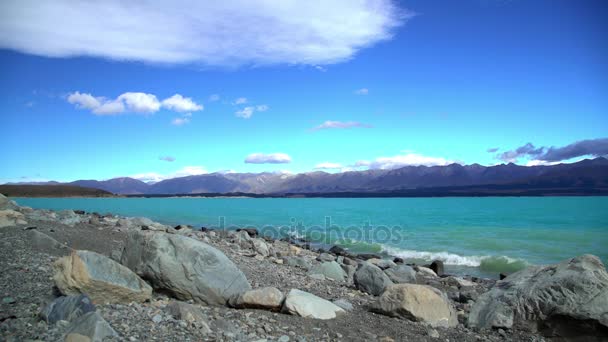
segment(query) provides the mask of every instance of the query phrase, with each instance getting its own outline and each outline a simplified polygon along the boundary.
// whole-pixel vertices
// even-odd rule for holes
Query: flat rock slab
[[[318,274],[322,275],[326,278],[332,279],[338,281],[344,281],[347,275],[340,265],[335,261],[328,262],[323,262],[313,267],[309,272],[309,274]]]
[[[283,311],[295,315],[308,318],[321,319],[323,320],[332,319],[345,312],[345,310],[327,300],[321,298],[307,292],[296,289],[292,289],[288,294],[283,305]]]
[[[142,302],[151,298],[152,288],[133,272],[124,266],[100,254],[94,252],[81,250],[72,252],[70,256],[62,257],[54,263],[54,281],[62,294],[69,295],[87,294],[95,303],[107,303]]]
[[[87,313],[96,311],[96,307],[88,296],[81,294],[82,295],[64,296],[57,298],[43,309],[40,313],[40,317],[48,323],[53,324],[61,320],[68,321],[72,321],[81,316]]]
[[[192,300],[209,304],[225,305],[229,299],[251,289],[250,285],[245,276],[239,269],[227,256],[217,249],[203,242],[184,236],[159,232],[134,230],[129,232],[120,262],[151,283],[153,287],[167,292],[181,300]]]
[[[453,308],[444,294],[438,290],[429,286],[412,284],[396,284],[388,287],[385,291],[372,306],[373,311],[390,316],[405,318],[414,321],[427,323],[435,327],[453,327],[458,325],[457,317]]]

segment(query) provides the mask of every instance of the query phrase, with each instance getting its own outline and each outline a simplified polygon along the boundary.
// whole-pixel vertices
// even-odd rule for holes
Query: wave
[[[434,260],[441,260],[447,265],[452,265],[472,267],[477,267],[484,271],[493,272],[514,272],[527,267],[530,264],[524,260],[511,258],[506,256],[463,256],[445,251],[437,252],[409,250],[405,250],[393,247],[383,246],[382,251],[387,254],[405,259],[419,260],[427,262],[431,262]]]

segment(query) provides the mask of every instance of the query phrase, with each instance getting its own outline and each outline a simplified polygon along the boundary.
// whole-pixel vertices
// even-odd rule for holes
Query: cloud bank
[[[535,147],[532,143],[528,143],[513,150],[510,150],[496,155],[496,158],[504,162],[516,162],[522,158],[530,159],[529,165],[539,165],[558,162],[576,158],[588,156],[595,157],[608,156],[608,138],[600,138],[598,139],[591,139],[578,141],[562,147]]]
[[[270,154],[258,153],[252,153],[245,158],[245,163],[256,164],[282,164],[291,162],[291,158],[289,155],[282,153],[274,153]]]
[[[339,129],[360,128],[369,128],[373,127],[372,125],[359,122],[349,121],[350,122],[332,121],[325,121],[325,122],[311,129],[314,131],[326,129]]]
[[[109,99],[105,97],[95,96],[89,93],[82,93],[76,91],[67,95],[67,102],[75,105],[79,109],[86,109],[97,115],[115,115],[127,112],[145,114],[151,114],[159,111],[161,107],[178,112],[190,112],[203,110],[203,106],[194,102],[191,98],[184,97],[180,94],[176,94],[169,98],[165,99],[161,102],[155,95],[141,92],[127,92],[120,95],[115,99]]]
[[[315,66],[337,63],[350,59],[360,50],[392,38],[396,29],[414,15],[398,6],[394,0],[373,0],[361,1],[341,0],[304,2],[296,1],[235,0],[217,1],[176,0],[171,2],[147,1],[125,2],[118,0],[76,2],[69,0],[42,1],[30,0],[5,0],[0,3],[0,47],[30,54],[51,57],[91,56],[111,59],[160,63],[195,63],[213,66],[299,64]]]
[[[422,165],[427,166],[440,166],[452,164],[454,161],[439,157],[432,157],[414,153],[408,153],[389,157],[379,157],[372,161],[364,160],[357,161],[354,166],[359,167],[365,166],[371,169],[380,169],[385,170],[390,169],[394,169],[406,166],[418,166]]]

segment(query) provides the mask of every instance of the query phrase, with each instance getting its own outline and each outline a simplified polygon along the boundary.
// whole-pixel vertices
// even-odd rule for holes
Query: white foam
[[[503,258],[508,263],[513,263],[518,262],[518,260],[503,256],[463,256],[447,252],[448,251],[435,252],[410,250],[406,250],[387,246],[383,246],[382,251],[388,254],[405,259],[413,259],[422,260],[430,262],[434,260],[441,260],[447,265],[456,265],[474,267],[479,267],[483,260],[499,258]]]

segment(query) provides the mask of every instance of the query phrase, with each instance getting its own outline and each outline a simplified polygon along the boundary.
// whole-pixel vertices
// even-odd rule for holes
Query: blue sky
[[[512,161],[523,165],[559,162],[547,152],[578,151],[559,155],[567,161],[607,154],[608,110],[608,5],[603,1],[516,1],[486,0],[440,1],[325,1],[304,5],[288,2],[255,6],[255,2],[228,1],[219,5],[179,1],[146,8],[127,8],[113,1],[75,6],[64,0],[39,6],[37,2],[8,0],[0,5],[0,120],[4,141],[0,182],[46,180],[105,179],[120,176],[134,176],[146,180],[224,170],[243,172],[279,171],[304,172],[318,169],[330,172],[395,167],[412,164],[437,165],[453,162],[489,165]]]

